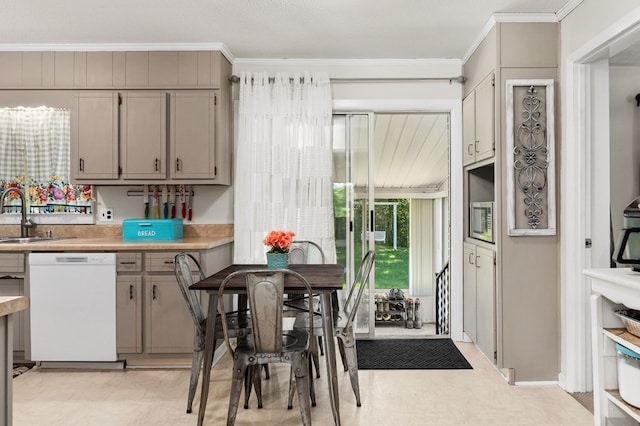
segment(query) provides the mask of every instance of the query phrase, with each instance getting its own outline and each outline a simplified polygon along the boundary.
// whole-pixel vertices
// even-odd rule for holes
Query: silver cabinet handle
[[[479,261],[480,257],[478,256],[476,256],[476,268],[479,268],[480,266]]]
[[[474,153],[472,149],[473,148],[473,144],[469,144],[467,147],[468,156],[469,155],[473,155]]]
[[[469,263],[473,265],[474,263],[474,258],[472,253],[470,253],[468,259]]]
[[[478,146],[480,142],[481,141],[477,140],[475,142],[475,152],[478,153],[480,152],[480,149],[479,151]]]

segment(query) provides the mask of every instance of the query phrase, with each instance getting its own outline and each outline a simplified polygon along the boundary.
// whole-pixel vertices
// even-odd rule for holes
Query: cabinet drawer
[[[153,252],[145,253],[145,262],[146,266],[145,268],[147,272],[174,272],[173,262],[176,255],[182,252],[174,251],[172,252]],[[194,258],[200,262],[200,252],[188,252],[195,257]]]
[[[142,271],[142,253],[138,252],[123,252],[121,253],[117,253],[116,260],[116,272],[138,272]]]
[[[0,255],[0,274],[19,272],[25,272],[24,257],[24,253],[4,253]]]

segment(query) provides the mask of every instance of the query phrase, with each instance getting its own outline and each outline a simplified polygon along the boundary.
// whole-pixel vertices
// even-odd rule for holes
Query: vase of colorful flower
[[[267,259],[267,267],[271,269],[280,269],[288,267],[288,258],[289,252],[295,233],[291,231],[273,230],[264,239],[264,244],[270,247],[270,248],[266,255]]]

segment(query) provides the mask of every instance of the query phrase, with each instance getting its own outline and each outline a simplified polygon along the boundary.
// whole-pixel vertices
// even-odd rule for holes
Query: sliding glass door
[[[336,243],[338,262],[344,264],[346,268],[347,292],[362,259],[368,250],[374,248],[373,220],[374,216],[373,191],[369,184],[372,180],[371,156],[372,114],[347,114],[345,115],[334,115],[333,124],[334,175],[334,200]],[[375,278],[373,274],[360,303],[355,323],[355,331],[358,335],[374,337],[373,294]]]

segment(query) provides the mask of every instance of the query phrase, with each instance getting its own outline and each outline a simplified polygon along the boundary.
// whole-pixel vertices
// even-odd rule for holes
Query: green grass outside
[[[399,247],[395,250],[390,246],[376,245],[375,280],[375,285],[376,289],[404,288],[409,288],[409,251],[407,247]]]
[[[375,249],[376,253],[375,270],[375,289],[405,288],[409,288],[409,249],[406,247],[399,247],[395,250],[390,246],[376,244]],[[337,262],[344,265],[346,263],[345,258],[345,254],[343,250],[338,249],[337,256]],[[356,253],[361,253],[359,244],[355,249]]]

